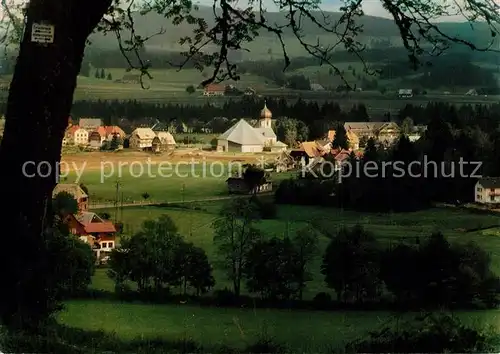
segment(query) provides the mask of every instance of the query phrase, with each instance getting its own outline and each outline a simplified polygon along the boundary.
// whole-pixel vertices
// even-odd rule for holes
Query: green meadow
[[[62,324],[90,330],[101,329],[115,334],[124,341],[136,339],[193,340],[205,346],[223,345],[235,347],[242,347],[261,338],[272,338],[278,342],[285,343],[296,352],[324,352],[341,347],[346,342],[357,338],[399,316],[391,312],[334,311],[330,312],[263,309],[235,309],[199,307],[187,304],[158,305],[120,302],[104,300],[77,300],[68,302],[65,311],[60,314],[59,320]],[[499,217],[449,208],[437,208],[417,212],[397,214],[370,214],[315,207],[280,205],[277,219],[260,221],[259,228],[268,235],[282,237],[287,234],[292,235],[313,220],[333,230],[342,226],[349,226],[359,223],[374,233],[383,244],[400,241],[413,242],[415,237],[429,235],[432,231],[440,230],[452,241],[461,242],[474,241],[490,252],[495,270],[500,273],[500,227],[478,232],[463,232],[465,228],[499,226]],[[132,207],[119,210],[118,218],[124,221],[126,234],[136,232],[144,220],[153,219],[165,214],[173,219],[186,239],[205,249],[212,263],[217,257],[212,243],[213,231],[211,225],[224,201],[193,203],[183,207]],[[331,292],[325,286],[319,270],[322,254],[329,240],[322,235],[318,254],[311,267],[314,279],[308,283],[305,297],[310,299],[320,291]],[[484,326],[490,325],[496,328],[500,325],[499,311],[461,311],[456,314],[467,323]],[[113,291],[114,286],[107,276],[105,269],[98,269],[93,279],[92,288]],[[216,290],[230,286],[223,274],[215,268]],[[402,314],[403,320],[415,314]]]
[[[254,309],[203,308],[186,305],[153,305],[81,300],[68,303],[65,311],[60,314],[59,321],[63,324],[88,330],[103,330],[114,333],[121,339],[127,341],[137,339],[192,340],[206,347],[219,346],[227,346],[235,348],[241,348],[262,338],[269,339],[285,344],[295,353],[325,353],[342,348],[346,342],[366,336],[368,331],[376,329],[390,321],[411,319],[416,313],[397,314],[386,312],[339,311],[331,312],[324,312]],[[479,326],[489,326],[498,327],[500,323],[500,311],[465,311],[456,314],[464,323]]]
[[[100,169],[84,170],[79,179],[78,173],[70,173],[63,182],[70,183],[76,182],[82,183],[88,188],[90,204],[114,203],[117,198],[117,182],[118,184],[118,199],[120,203],[123,197],[124,204],[146,201],[143,197],[144,192],[149,195],[147,201],[159,203],[188,201],[229,196],[226,183],[231,171],[236,172],[242,163],[223,162],[219,163],[207,162],[192,163],[187,158],[185,163],[173,162],[169,164],[167,160],[162,166],[153,164],[148,165],[145,160],[137,163],[124,165],[120,168],[118,163],[104,163]],[[291,176],[285,172],[280,174],[273,174],[272,180],[278,183],[281,179]]]
[[[423,238],[435,231],[440,231],[453,242],[463,242],[474,241],[491,253],[495,271],[500,274],[500,241],[497,234],[500,229],[500,217],[484,214],[478,214],[457,209],[439,208],[416,212],[390,215],[361,213],[324,208],[304,206],[278,205],[278,218],[271,220],[261,220],[258,225],[265,235],[280,237],[287,235],[293,236],[297,231],[308,226],[312,221],[333,232],[343,226],[353,226],[358,223],[375,234],[380,242],[387,246],[391,243],[400,242],[414,243],[417,237]],[[205,249],[212,264],[216,259],[216,251],[212,244],[213,234],[212,223],[219,217],[218,212],[225,201],[194,202],[181,207],[125,207],[118,211],[117,218],[124,223],[126,234],[132,234],[138,231],[145,220],[154,219],[165,214],[173,219],[182,235],[189,241]],[[313,277],[306,290],[305,297],[312,299],[319,292],[328,291],[324,284],[322,276],[319,271],[322,255],[329,239],[321,235],[317,257],[311,266]],[[94,286],[103,290],[113,290],[113,284],[100,269],[94,277]],[[214,274],[217,284],[215,289],[222,289],[231,285],[226,279],[223,273],[215,269]],[[473,232],[464,232],[468,228],[492,228],[492,229]],[[107,211],[114,217],[116,209],[103,209],[98,212]]]

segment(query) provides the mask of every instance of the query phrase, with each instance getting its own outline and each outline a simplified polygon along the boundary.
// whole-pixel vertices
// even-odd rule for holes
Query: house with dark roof
[[[53,190],[52,195],[53,199],[58,193],[65,192],[73,196],[77,200],[79,211],[84,212],[88,210],[88,196],[82,188],[77,184],[64,184],[58,183]]]
[[[475,185],[475,202],[483,204],[500,204],[500,177],[483,177],[478,180]]]
[[[102,127],[102,120],[98,118],[80,118],[79,122],[79,126],[83,129],[88,130],[93,130],[98,129],[101,125]]]

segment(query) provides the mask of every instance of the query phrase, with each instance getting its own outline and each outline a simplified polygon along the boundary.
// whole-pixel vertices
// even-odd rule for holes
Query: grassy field
[[[134,99],[151,103],[168,103],[190,105],[202,105],[209,103],[222,106],[230,97],[206,97],[202,95],[202,90],[198,89],[195,93],[189,94],[185,91],[187,86],[192,85],[196,86],[203,81],[206,75],[194,69],[176,70],[151,70],[153,80],[145,79],[145,90],[138,84],[129,84],[115,83],[114,80],[121,78],[126,71],[122,69],[108,69],[107,72],[111,73],[113,80],[99,79],[94,78],[91,71],[91,77],[79,77],[74,100],[127,100]],[[397,94],[400,85],[398,80],[391,80],[382,83],[390,90],[385,94],[375,91],[352,92],[346,96],[333,92],[326,91],[322,92],[285,90],[278,88],[266,79],[255,75],[246,74],[241,76],[241,80],[237,82],[225,82],[225,84],[233,84],[240,88],[253,87],[258,95],[285,99],[294,102],[299,98],[309,101],[315,101],[320,104],[326,101],[337,101],[343,110],[348,110],[354,105],[364,103],[371,115],[380,115],[388,112],[395,113],[407,104],[424,105],[431,101],[439,101],[460,104],[487,104],[496,103],[500,97],[466,96],[462,95],[468,90],[458,90],[458,94],[445,95],[441,92],[430,92],[425,96],[418,96],[406,99],[398,99]],[[328,67],[324,66],[304,68],[288,74],[300,73],[305,74],[314,82],[319,82],[327,86],[331,85],[332,79],[337,84],[339,79],[330,75]],[[352,65],[360,75],[364,76],[360,63],[338,63],[339,67],[344,68],[347,78],[353,78],[347,68]],[[6,92],[0,92],[0,99],[6,99]],[[7,76],[4,80],[10,80]]]
[[[283,237],[287,232],[291,237],[300,229],[306,227],[313,218],[327,223],[326,225],[334,231],[342,226],[354,226],[357,222],[375,234],[380,242],[386,245],[406,239],[409,242],[414,242],[416,237],[425,237],[438,230],[443,232],[451,241],[461,242],[474,241],[491,253],[494,270],[500,275],[500,241],[494,229],[476,232],[465,232],[460,230],[467,228],[500,226],[500,218],[492,215],[477,214],[451,209],[432,209],[418,212],[399,214],[369,214],[314,207],[279,205],[278,210],[278,218],[274,220],[262,220],[258,226],[267,236]],[[143,221],[156,218],[163,214],[169,215],[177,225],[181,234],[188,240],[205,249],[212,263],[217,257],[212,242],[213,235],[212,222],[218,218],[217,212],[225,201],[193,203],[193,206],[200,210],[192,210],[176,208],[144,207],[123,208],[118,214],[118,219],[124,222],[126,233],[133,233],[138,231]],[[327,237],[321,237],[318,254],[312,265],[313,279],[308,285],[304,296],[311,299],[319,292],[328,290],[325,286],[319,269],[323,252],[328,242]],[[94,276],[94,287],[105,290],[113,290],[113,284],[101,269]],[[216,290],[231,286],[224,275],[216,269],[214,275],[217,281]],[[108,212],[114,215],[115,210],[111,209]]]
[[[153,305],[120,303],[101,301],[73,301],[67,304],[67,309],[58,317],[61,323],[89,330],[101,329],[114,333],[123,340],[148,339],[180,340],[184,339],[193,340],[206,346],[222,345],[234,347],[242,347],[263,337],[271,338],[278,342],[287,344],[296,353],[309,353],[328,352],[333,349],[340,348],[347,342],[366,335],[368,331],[378,328],[397,315],[386,312],[321,312],[289,311],[283,310],[200,308],[187,305]],[[473,325],[498,327],[500,323],[500,311],[489,311],[487,312],[461,312],[456,315],[466,323]],[[411,318],[414,314],[408,313],[401,316],[401,319]]]
[[[286,344],[298,352],[324,352],[330,349],[340,347],[346,342],[364,335],[370,330],[377,328],[392,318],[394,314],[387,312],[368,312],[352,311],[318,312],[253,309],[202,308],[186,304],[159,305],[133,304],[97,300],[91,301],[80,300],[68,302],[66,310],[60,314],[59,321],[64,324],[86,329],[101,329],[114,333],[124,340],[131,340],[135,338],[190,339],[207,346],[218,345],[241,347],[264,336]],[[500,242],[498,238],[500,229],[467,233],[458,231],[463,228],[495,226],[499,224],[499,217],[478,214],[452,209],[438,209],[402,214],[369,214],[314,207],[292,206],[279,206],[277,220],[263,220],[259,226],[268,235],[283,236],[287,231],[292,234],[307,224],[311,217],[327,221],[333,228],[360,223],[375,234],[382,243],[394,242],[406,237],[425,236],[436,230],[440,230],[453,241],[464,242],[474,240],[491,253],[495,270],[500,273]],[[223,202],[195,203],[199,211],[174,208],[142,207],[124,208],[122,217],[131,232],[138,229],[143,221],[167,214],[173,219],[186,239],[205,249],[211,261],[216,257],[212,243],[213,232],[211,224]],[[466,323],[500,326],[500,311],[457,312]],[[328,241],[325,236],[320,239],[320,251],[311,267],[315,277],[308,285],[305,297],[310,298],[320,291],[327,291],[319,271],[320,257]],[[99,269],[94,277],[92,286],[97,289],[113,291],[113,283],[106,277],[105,270]],[[219,289],[229,285],[222,273],[216,270],[214,274]],[[414,314],[407,314],[402,316],[407,319]]]

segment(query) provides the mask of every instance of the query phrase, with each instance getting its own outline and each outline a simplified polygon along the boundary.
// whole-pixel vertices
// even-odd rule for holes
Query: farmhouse
[[[427,129],[427,126],[423,125],[418,125],[413,127],[411,132],[407,135],[408,139],[412,142],[414,142],[420,139],[423,135]]]
[[[152,146],[153,140],[156,136],[154,132],[149,128],[136,128],[132,133],[129,139],[129,147],[133,149],[138,149],[151,148]]]
[[[311,83],[310,85],[311,91],[315,91],[317,92],[321,91],[325,91],[324,87],[321,85],[317,83]]]
[[[97,118],[81,118],[79,121],[79,125],[82,129],[89,130],[95,130],[102,126],[102,120]]]
[[[265,104],[260,113],[260,118],[257,127],[252,127],[246,120],[242,119],[217,138],[217,151],[260,152],[261,152],[265,149],[278,152],[286,150],[287,145],[281,142],[277,141],[277,137],[272,127],[272,114]]]
[[[160,148],[163,150],[170,150],[175,148],[176,146],[176,142],[173,136],[169,132],[165,131],[158,131],[160,132],[156,132],[156,137],[159,139],[160,143]]]
[[[140,75],[136,74],[125,74],[121,79],[117,80],[116,81],[120,83],[131,84],[139,84],[140,82]]]
[[[125,133],[119,126],[105,126],[104,128],[105,138],[107,141],[111,141],[115,135],[119,137],[120,139],[124,139],[126,134]]]
[[[83,212],[88,210],[88,196],[82,188],[77,184],[64,184],[58,183],[53,190],[52,195],[53,199],[58,193],[65,192],[73,196],[77,200],[79,212]]]
[[[354,133],[359,139],[358,144],[361,139],[366,140],[370,138],[374,138],[376,140],[381,143],[388,144],[393,143],[399,136],[400,132],[400,128],[396,123],[392,122],[347,122],[343,125],[348,135]]]
[[[89,144],[91,148],[97,149],[101,147],[102,145],[102,140],[101,136],[98,131],[94,131],[90,133],[89,134]]]
[[[485,177],[480,179],[476,182],[475,189],[475,202],[483,204],[500,204],[500,177]]]
[[[209,84],[204,89],[203,95],[206,96],[224,96],[225,94],[225,85]]]
[[[166,123],[157,121],[151,128],[155,133],[161,132],[165,132],[169,131],[168,126]]]
[[[398,92],[398,96],[401,98],[406,98],[413,97],[413,90],[411,89],[399,89]]]
[[[68,215],[65,221],[71,233],[80,238],[83,242],[88,243],[95,253],[97,260],[101,260],[104,256],[108,255],[116,246],[116,237],[115,235],[117,231],[115,226],[111,221],[104,220],[94,213],[90,212],[81,212],[76,215]]]

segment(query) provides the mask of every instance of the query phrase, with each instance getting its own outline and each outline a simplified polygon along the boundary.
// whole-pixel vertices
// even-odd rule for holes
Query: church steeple
[[[267,107],[266,100],[264,103],[264,106],[260,113],[260,127],[263,128],[271,128],[272,126],[272,113]]]

